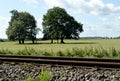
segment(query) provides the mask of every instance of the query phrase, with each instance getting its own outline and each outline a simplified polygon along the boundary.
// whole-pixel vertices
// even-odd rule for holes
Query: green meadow
[[[26,43],[24,44],[18,44],[18,41],[14,42],[0,42],[0,53],[5,54],[15,54],[32,55],[43,55],[60,56],[72,56],[89,57],[119,57],[120,51],[120,39],[82,39],[78,40],[65,40],[65,44],[59,44],[55,43],[58,41],[54,40],[54,44],[52,44],[51,45],[50,40],[44,41],[37,41],[37,44],[32,44],[31,41],[24,42]]]
[[[27,47],[30,48],[34,48],[35,50],[48,51],[52,51],[56,52],[59,51],[72,50],[73,48],[77,48],[81,49],[85,48],[89,49],[90,48],[94,48],[98,49],[96,48],[101,48],[101,47],[105,49],[113,48],[118,49],[120,49],[120,39],[82,39],[80,40],[65,40],[65,44],[57,44],[55,39],[54,41],[54,44],[51,44],[49,40],[47,41],[37,41],[37,44],[31,44],[31,41],[24,42],[26,43],[24,44],[18,44],[18,41],[14,42],[0,42],[0,49],[7,49],[13,51],[21,50]]]

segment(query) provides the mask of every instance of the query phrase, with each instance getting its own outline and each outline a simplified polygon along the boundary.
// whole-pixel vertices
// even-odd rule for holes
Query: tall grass
[[[54,50],[48,51],[47,50],[45,51],[36,50],[33,48],[26,47],[22,50],[18,50],[17,52],[11,51],[7,49],[0,49],[0,54],[10,54],[23,55],[27,55],[42,56],[61,56],[76,57],[90,57],[105,58],[120,58],[120,50],[113,48],[105,49],[101,47],[99,48],[91,48],[93,47],[89,48],[81,48],[83,49],[77,48],[73,48],[72,50],[68,50],[68,48],[66,51],[62,51],[54,52]]]
[[[12,54],[15,53],[7,49],[2,48],[1,50],[0,48],[0,54]]]

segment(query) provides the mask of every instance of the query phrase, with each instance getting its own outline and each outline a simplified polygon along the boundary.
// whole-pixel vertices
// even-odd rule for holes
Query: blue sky
[[[26,11],[30,13],[34,16],[37,21],[37,27],[41,28],[42,30],[42,24],[41,26],[42,20],[42,18],[45,13],[46,15],[47,10],[50,8],[55,7],[53,6],[58,6],[63,8],[72,16],[79,22],[83,23],[84,24],[83,26],[84,32],[81,33],[80,36],[83,37],[91,36],[114,37],[120,36],[120,0],[0,0],[0,38],[7,38],[6,33],[5,34],[7,27],[8,29],[8,23],[10,20],[11,15],[9,12],[14,9],[18,10],[19,11]],[[36,36],[38,37],[42,37],[42,33],[41,32]]]

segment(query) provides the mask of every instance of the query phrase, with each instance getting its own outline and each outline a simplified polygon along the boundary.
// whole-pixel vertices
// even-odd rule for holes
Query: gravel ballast
[[[25,81],[26,78],[31,77],[35,79],[36,79],[36,77],[40,74],[42,70],[46,70],[50,71],[51,75],[51,81],[120,81],[120,70],[118,69],[108,69],[92,68],[87,68],[71,66],[63,66],[47,65],[34,64],[26,63],[16,63],[0,62],[0,81]]]

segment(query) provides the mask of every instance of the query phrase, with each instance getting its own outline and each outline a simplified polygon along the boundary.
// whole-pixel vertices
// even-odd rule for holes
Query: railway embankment
[[[120,70],[118,69],[112,69],[108,68],[110,69],[105,69],[94,67],[89,68],[72,66],[65,66],[49,65],[44,65],[36,64],[26,63],[22,63],[6,62],[0,62],[0,81],[25,81],[26,78],[30,77],[36,79],[38,75],[40,75],[42,71],[42,70],[46,70],[50,72],[51,74],[51,81],[120,81]]]

